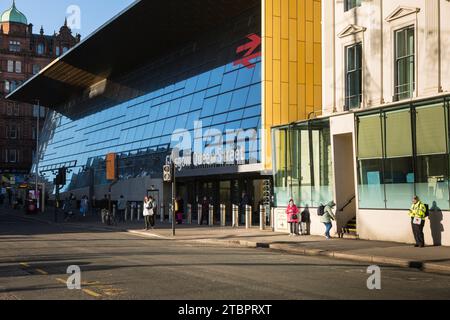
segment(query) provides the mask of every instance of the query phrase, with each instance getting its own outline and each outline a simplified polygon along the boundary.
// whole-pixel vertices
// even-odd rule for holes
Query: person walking
[[[325,232],[325,236],[327,240],[331,239],[330,230],[331,232],[332,226],[332,221],[335,221],[336,219],[335,215],[333,213],[333,209],[336,205],[334,201],[331,201],[325,206],[323,214],[321,217],[321,221],[325,226],[326,231]]]
[[[151,198],[147,197],[144,198],[143,213],[145,224],[145,230],[148,231],[149,229],[154,227],[154,217],[153,204]]]
[[[295,204],[293,199],[291,199],[288,206],[286,210],[286,213],[288,217],[288,222],[290,225],[290,236],[298,236],[299,234],[298,226],[299,222],[299,210],[297,206]]]
[[[126,201],[123,195],[121,195],[117,205],[118,214],[118,218],[119,222],[125,222],[125,215],[126,205]]]
[[[88,198],[86,195],[82,197],[80,205],[80,212],[83,217],[86,217],[86,215],[88,212],[88,207],[89,205]]]
[[[409,211],[409,215],[411,219],[412,230],[416,242],[415,247],[419,247],[421,248],[425,247],[424,230],[426,215],[427,217],[427,209],[425,204],[420,200],[418,196],[414,196],[412,201],[412,205]]]
[[[183,223],[184,206],[184,202],[182,198],[179,195],[176,199],[175,204],[175,209],[176,221],[179,225]]]
[[[310,235],[310,229],[311,221],[309,207],[307,206],[306,205],[304,210],[303,210],[301,214],[300,229],[300,234],[303,235]]]
[[[202,214],[200,220],[200,225],[203,225],[203,221],[206,220],[206,225],[208,225],[209,209],[209,202],[207,197],[206,196],[203,198],[202,205]]]

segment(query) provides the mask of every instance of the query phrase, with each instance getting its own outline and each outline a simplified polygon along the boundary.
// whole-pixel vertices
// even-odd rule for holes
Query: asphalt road
[[[59,300],[88,299],[142,299],[199,300],[207,299],[220,300],[341,299],[450,299],[450,276],[426,273],[409,269],[381,266],[381,290],[368,290],[366,281],[370,275],[366,273],[368,265],[321,257],[307,257],[274,252],[267,249],[255,249],[199,245],[156,239],[149,239],[124,233],[81,229],[70,226],[42,224],[0,214],[0,299],[55,299]],[[72,265],[80,266],[82,290],[67,290],[67,268]]]

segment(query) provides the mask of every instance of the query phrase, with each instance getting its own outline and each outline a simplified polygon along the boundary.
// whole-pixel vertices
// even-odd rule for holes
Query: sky
[[[28,22],[34,25],[34,33],[38,33],[42,24],[45,34],[52,35],[54,31],[58,31],[63,24],[66,16],[74,34],[79,33],[84,38],[117,14],[134,2],[134,0],[16,0],[16,7],[27,16]],[[13,0],[0,0],[0,11],[3,12],[11,6]],[[77,12],[80,11],[79,20]]]

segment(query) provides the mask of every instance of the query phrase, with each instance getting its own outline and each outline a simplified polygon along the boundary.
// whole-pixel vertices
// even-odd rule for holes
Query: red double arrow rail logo
[[[234,66],[241,65],[245,66],[249,69],[255,68],[255,64],[250,62],[252,60],[261,56],[261,51],[255,52],[260,46],[261,44],[261,37],[255,34],[251,34],[246,37],[251,41],[237,48],[236,53],[240,54],[241,53],[246,51],[246,52],[243,58],[236,60],[233,64]]]

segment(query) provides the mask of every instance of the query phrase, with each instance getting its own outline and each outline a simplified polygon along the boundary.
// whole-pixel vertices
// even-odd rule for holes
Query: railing
[[[342,212],[353,202],[353,200],[357,199],[356,198],[356,195],[353,195],[340,210],[337,211]]]

